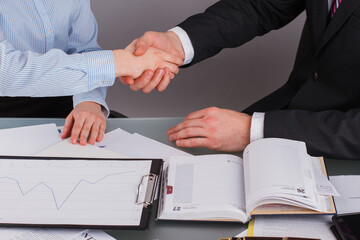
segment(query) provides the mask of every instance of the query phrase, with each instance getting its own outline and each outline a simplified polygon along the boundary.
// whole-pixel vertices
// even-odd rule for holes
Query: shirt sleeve
[[[264,125],[265,113],[255,112],[252,116],[250,132],[250,142],[264,138]]]
[[[169,30],[170,31],[174,32],[179,38],[183,47],[185,54],[184,65],[191,63],[194,57],[194,49],[190,39],[187,33],[181,28],[177,26]]]
[[[81,93],[74,95],[73,100],[74,108],[79,102],[92,101],[101,104],[105,116],[108,116],[110,112],[105,100],[107,91],[105,87],[101,87],[111,79],[115,79],[115,67],[113,55],[111,51],[101,51],[101,49],[97,42],[98,31],[98,27],[96,19],[90,7],[90,0],[83,0],[74,19],[69,40],[69,51],[76,53],[83,53],[86,59],[86,62],[89,74],[89,82],[96,84],[92,87],[96,88],[88,92]]]
[[[97,32],[90,24],[83,25],[83,29],[88,29],[89,32],[87,36],[93,36],[86,41],[86,37],[81,39],[74,35],[69,38],[73,41],[68,45],[75,46],[78,42],[78,47],[70,47],[70,52],[66,53],[59,49],[52,49],[43,54],[30,51],[21,51],[14,48],[10,42],[6,39],[5,35],[0,28],[0,96],[27,96],[36,97],[59,96],[68,96],[91,91],[97,88],[111,86],[115,80],[115,68],[113,55],[111,51],[100,51],[96,42]],[[73,32],[80,26],[74,23],[74,27],[68,31]],[[81,8],[82,9],[89,5],[88,1],[86,0]],[[86,17],[79,13],[79,19]],[[83,22],[79,20],[78,24]]]

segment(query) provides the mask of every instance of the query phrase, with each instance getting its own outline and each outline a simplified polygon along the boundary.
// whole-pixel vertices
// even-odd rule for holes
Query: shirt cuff
[[[77,94],[73,96],[73,104],[75,109],[76,105],[82,102],[89,101],[99,103],[102,107],[102,111],[105,117],[108,117],[110,113],[109,107],[108,106],[105,101],[107,89],[105,88],[98,88],[91,91],[84,93]]]
[[[255,112],[252,116],[250,134],[250,142],[264,138],[264,123],[265,113]]]
[[[115,79],[115,62],[114,57],[112,51],[108,50],[101,51],[95,51],[82,53],[86,60],[88,77],[89,85],[89,89],[95,89],[101,87],[105,87],[114,85]]]
[[[177,26],[175,27],[170,29],[169,31],[171,31],[175,33],[179,38],[183,47],[185,54],[184,65],[191,63],[194,57],[194,49],[190,39],[187,33],[181,28]]]

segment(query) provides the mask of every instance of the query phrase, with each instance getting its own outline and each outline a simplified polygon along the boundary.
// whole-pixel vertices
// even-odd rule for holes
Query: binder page
[[[320,239],[325,240],[336,240],[336,238],[330,230],[330,226],[332,225],[331,216],[325,215],[310,216],[304,215],[290,215],[286,216],[255,216],[253,236],[262,237],[260,236],[269,237],[277,237],[275,238],[283,237],[304,238]]]
[[[315,210],[319,207],[317,201],[315,190],[315,184],[312,161],[307,154],[305,145],[303,142],[281,139],[269,138],[252,142],[244,151],[244,160],[245,182],[247,209],[249,212],[259,205],[272,203],[289,204],[296,206],[310,208]]]
[[[246,221],[245,210],[244,184],[243,175],[243,166],[242,159],[233,155],[217,154],[219,155],[183,156],[171,157],[169,163],[167,182],[164,204],[161,206],[164,208],[159,219],[191,219],[195,220],[204,219],[228,219],[240,221]]]
[[[84,225],[92,226],[118,226],[122,225],[135,226],[139,225],[142,213],[143,204],[136,204],[138,187],[144,175],[149,174],[152,162],[151,160],[137,161],[115,160],[72,160],[64,159],[60,160],[6,159],[0,159],[0,202],[0,223],[15,224]],[[147,189],[147,181],[146,181],[141,189]]]

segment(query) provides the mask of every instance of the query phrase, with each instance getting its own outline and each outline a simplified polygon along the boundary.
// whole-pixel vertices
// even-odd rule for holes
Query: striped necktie
[[[343,0],[334,0],[334,1],[330,10],[330,14],[331,18],[333,17],[336,11],[340,5],[342,1]]]

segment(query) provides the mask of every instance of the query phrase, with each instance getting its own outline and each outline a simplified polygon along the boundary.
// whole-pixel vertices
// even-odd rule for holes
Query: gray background
[[[235,49],[226,49],[216,56],[181,71],[172,81],[166,91],[162,93],[154,91],[147,95],[142,92],[133,92],[119,81],[108,90],[107,101],[111,109],[116,110],[130,117],[184,117],[189,113],[207,107],[214,106],[241,111],[249,105],[281,86],[287,80],[293,65],[297,47],[305,18],[304,13],[282,29],[271,32],[265,36],[259,37],[244,45]],[[215,0],[103,0],[92,0],[92,8],[99,25],[99,43],[105,49],[125,48],[132,40],[141,36],[146,31],[166,31],[195,13],[203,12],[207,7],[216,2]]]

